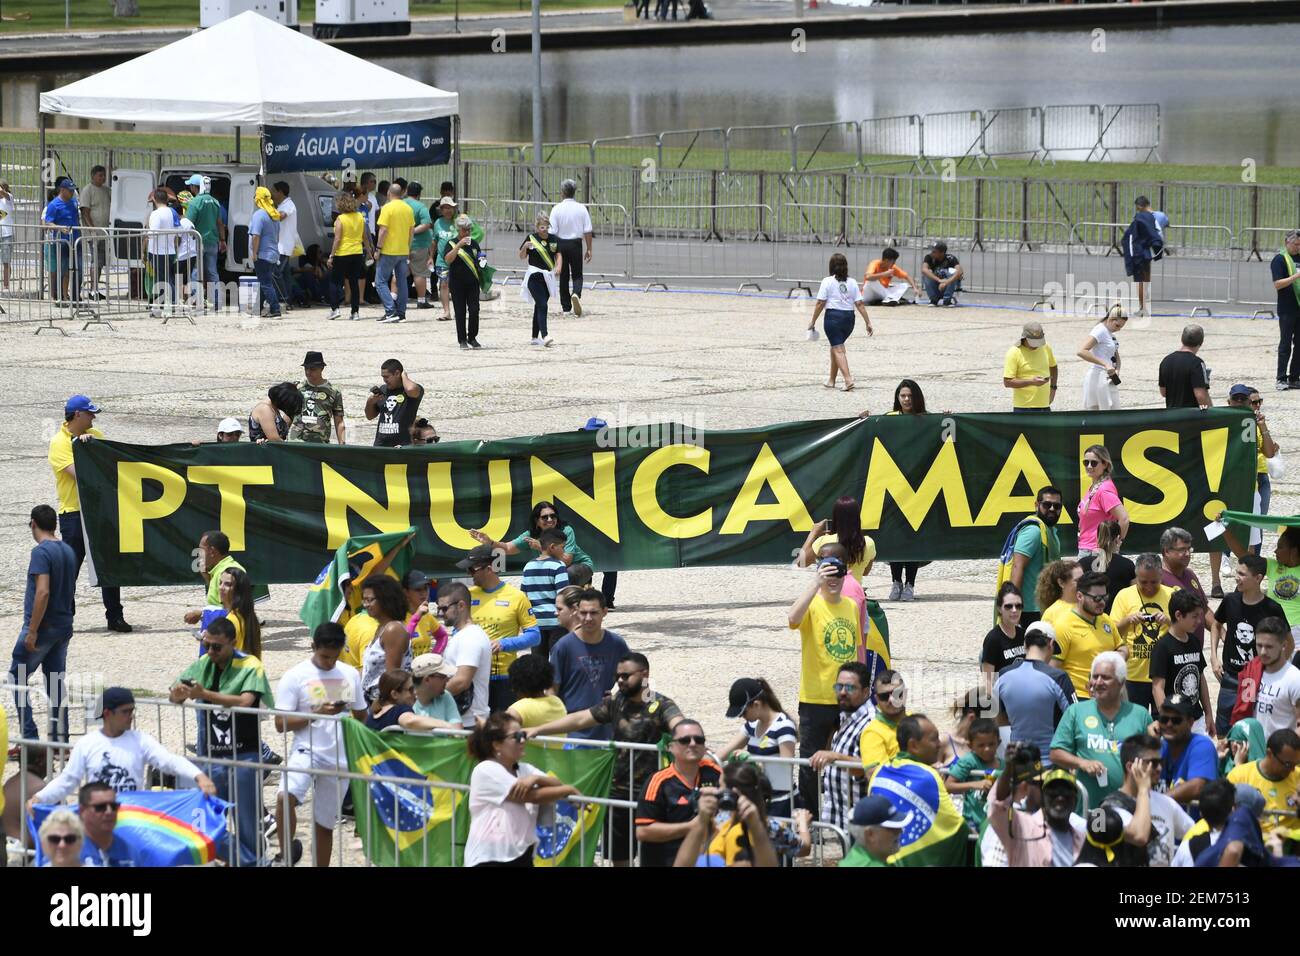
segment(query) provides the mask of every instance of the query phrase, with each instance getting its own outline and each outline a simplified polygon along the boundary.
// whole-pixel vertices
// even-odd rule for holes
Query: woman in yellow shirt
[[[343,283],[346,279],[351,307],[350,320],[360,320],[360,310],[365,284],[365,260],[374,256],[370,236],[367,230],[365,217],[357,211],[357,199],[353,193],[345,189],[336,196],[335,205],[338,214],[334,224],[334,240],[330,256],[326,262],[331,271],[330,294],[331,310],[326,318],[331,320],[339,318]]]
[[[235,627],[235,648],[243,653],[260,659],[262,655],[262,641],[259,622],[254,609],[251,581],[244,570],[236,568],[230,568],[222,572],[219,584],[219,592],[223,607],[227,610],[226,617]]]
[[[548,660],[541,654],[526,654],[518,657],[510,665],[508,671],[511,687],[517,698],[506,711],[509,715],[518,720],[522,728],[526,729],[548,723],[564,717],[567,711],[563,701],[550,693],[554,682],[554,671]]]
[[[1073,612],[1076,602],[1077,586],[1084,573],[1077,560],[1059,559],[1045,566],[1039,577],[1036,588],[1036,597],[1039,607],[1044,609],[1040,618],[1059,630],[1063,619]]]

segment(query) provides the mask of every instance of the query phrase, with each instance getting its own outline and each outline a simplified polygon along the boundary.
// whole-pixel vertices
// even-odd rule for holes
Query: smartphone
[[[195,686],[195,681],[191,679],[184,679],[184,678],[180,680],[180,683],[188,687],[192,687]]]

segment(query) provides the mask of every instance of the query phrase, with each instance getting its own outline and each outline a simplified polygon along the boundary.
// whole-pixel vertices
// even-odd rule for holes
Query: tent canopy
[[[458,95],[427,85],[371,63],[249,11],[95,75],[40,95],[40,111],[105,121],[179,125],[270,125],[296,127],[373,125],[451,116],[458,112]]]

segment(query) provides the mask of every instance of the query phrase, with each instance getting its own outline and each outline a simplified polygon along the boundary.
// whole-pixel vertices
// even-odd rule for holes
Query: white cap
[[[236,432],[241,433],[245,430],[243,426],[236,418],[228,417],[219,422],[218,433],[221,434]]]

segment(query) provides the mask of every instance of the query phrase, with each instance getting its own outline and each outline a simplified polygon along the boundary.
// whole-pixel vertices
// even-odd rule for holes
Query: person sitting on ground
[[[897,250],[887,246],[882,252],[880,258],[871,261],[867,267],[862,284],[864,300],[868,305],[879,304],[890,306],[913,303],[906,297],[909,290],[915,290],[916,284],[910,275],[897,265],[899,254]]]
[[[429,731],[439,729],[460,729],[462,725],[458,714],[456,720],[444,720],[420,715],[415,711],[416,695],[413,676],[408,670],[387,670],[379,679],[375,700],[365,722],[367,727],[376,731],[398,730],[405,731]]]
[[[931,251],[922,258],[921,271],[924,290],[932,306],[958,306],[956,294],[961,291],[961,281],[966,273],[956,257],[949,254],[946,243],[940,241],[933,245]]]

